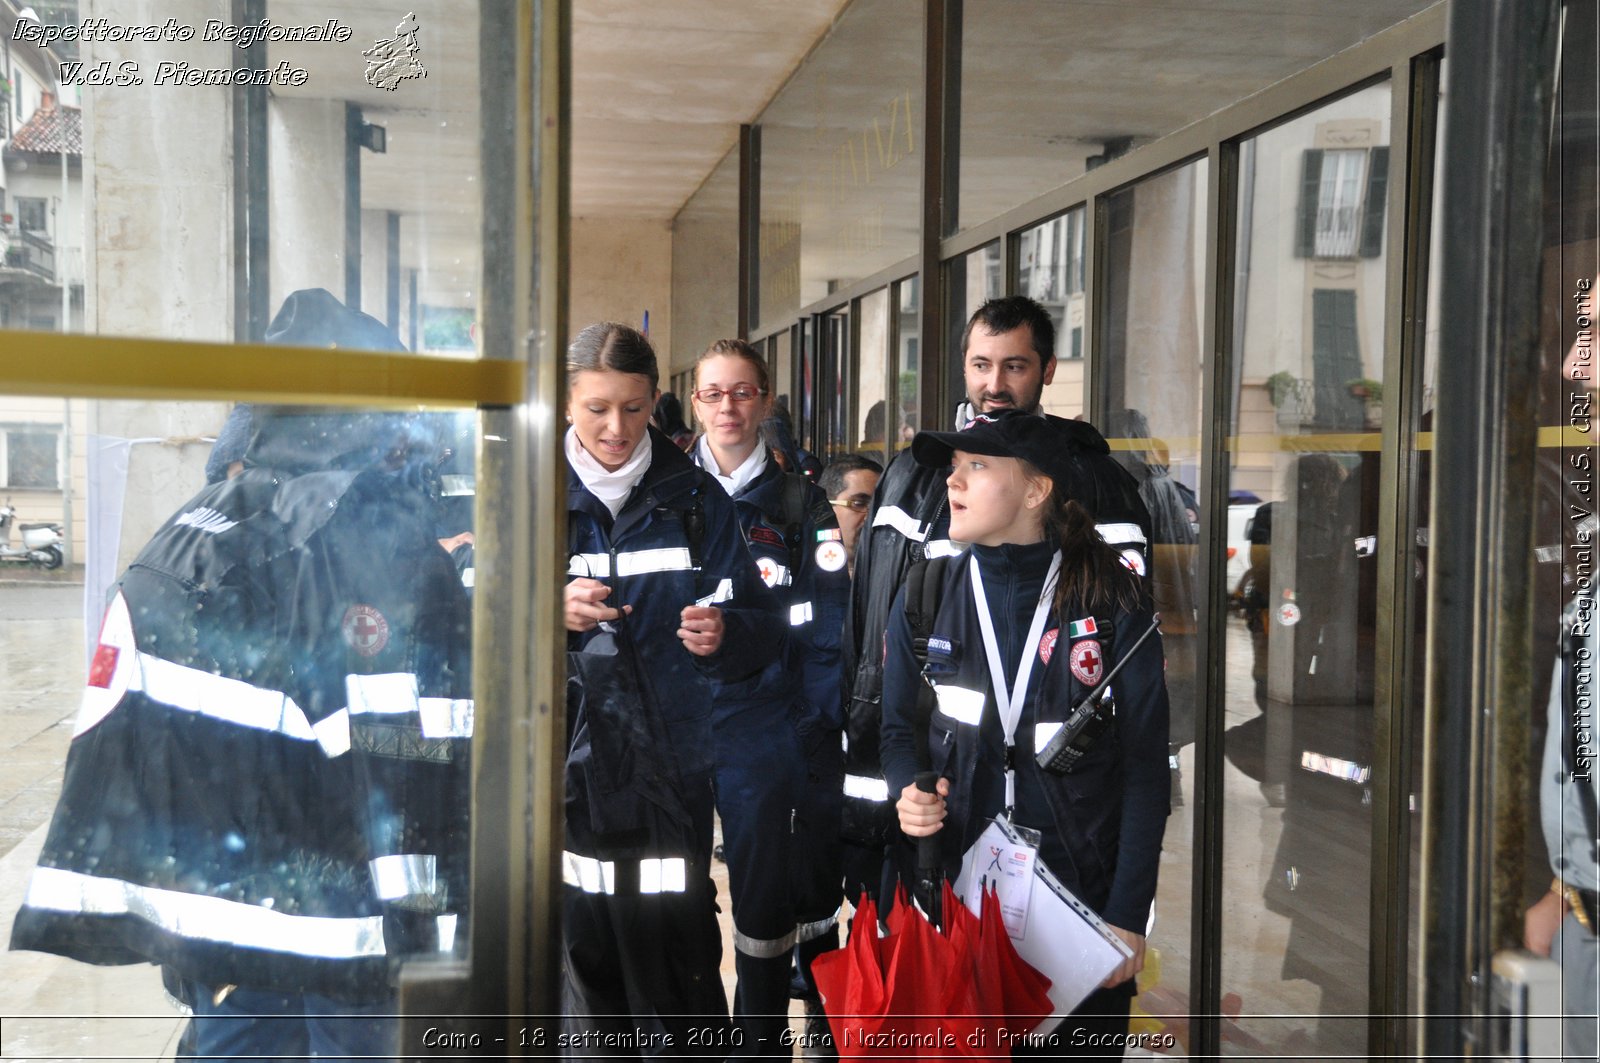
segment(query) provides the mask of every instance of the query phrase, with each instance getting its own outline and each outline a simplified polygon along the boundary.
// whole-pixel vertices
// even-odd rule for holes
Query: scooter
[[[11,538],[17,511],[8,499],[0,509],[0,564],[21,564],[53,570],[63,565],[64,556],[61,548],[62,528],[57,524],[47,523],[19,524],[22,540],[22,547],[12,546]]]

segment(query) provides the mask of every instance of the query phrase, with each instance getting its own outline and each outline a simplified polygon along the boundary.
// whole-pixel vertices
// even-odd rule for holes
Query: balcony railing
[[[53,243],[43,235],[24,230],[7,234],[4,263],[7,268],[24,270],[46,281],[53,281],[55,277],[55,251]]]

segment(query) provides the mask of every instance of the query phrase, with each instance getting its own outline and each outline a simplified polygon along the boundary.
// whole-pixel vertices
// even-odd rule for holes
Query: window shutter
[[[1377,257],[1382,250],[1388,170],[1389,147],[1384,146],[1371,149],[1368,162],[1368,175],[1364,203],[1362,228],[1359,255],[1365,258]]]
[[[1295,235],[1294,256],[1302,258],[1312,257],[1315,246],[1315,236],[1323,156],[1322,149],[1307,149],[1304,154],[1300,197]]]

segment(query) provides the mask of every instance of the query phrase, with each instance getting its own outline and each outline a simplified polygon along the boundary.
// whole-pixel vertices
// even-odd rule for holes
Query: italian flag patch
[[[1068,637],[1074,639],[1097,634],[1098,628],[1093,616],[1071,622],[1068,627]]]

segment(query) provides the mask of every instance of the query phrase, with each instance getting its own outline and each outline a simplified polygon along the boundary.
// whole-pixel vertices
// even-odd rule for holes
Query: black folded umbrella
[[[632,834],[664,820],[692,833],[692,823],[661,709],[624,621],[610,623],[581,650],[568,652],[568,715],[571,738],[568,757],[569,832],[581,826],[573,822],[575,786],[583,793],[591,829],[597,839]]]

